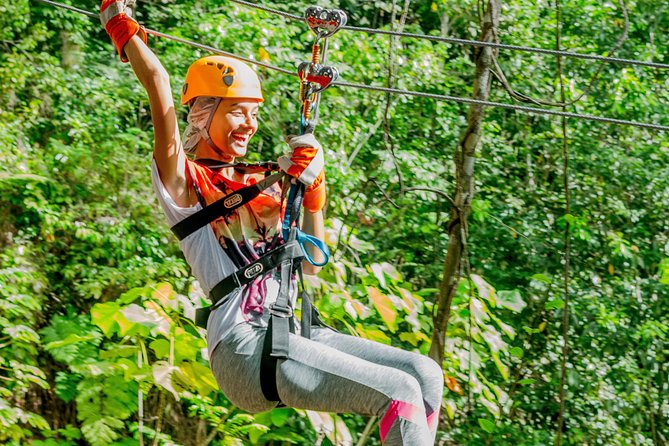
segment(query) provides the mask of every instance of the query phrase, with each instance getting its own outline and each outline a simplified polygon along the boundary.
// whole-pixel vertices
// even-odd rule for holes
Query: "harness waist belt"
[[[305,258],[300,243],[294,240],[278,247],[269,252],[254,262],[238,270],[225,278],[213,287],[209,294],[213,306],[235,289],[247,284],[254,280],[255,278],[268,273],[272,271],[285,260]]]
[[[209,316],[213,310],[227,302],[226,298],[232,291],[249,283],[259,276],[272,272],[277,267],[285,260],[298,259],[297,265],[305,257],[300,244],[296,241],[292,241],[274,249],[254,262],[238,270],[234,273],[226,277],[213,287],[209,294],[212,305],[207,307],[197,308],[195,316],[195,324],[199,327],[206,328]]]

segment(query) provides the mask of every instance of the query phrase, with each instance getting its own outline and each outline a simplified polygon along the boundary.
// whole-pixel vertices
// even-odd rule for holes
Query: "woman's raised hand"
[[[135,20],[130,15],[126,14],[126,2],[117,0],[103,0],[100,9],[100,18],[102,23],[115,46],[123,62],[128,62],[128,58],[123,50],[124,47],[133,36],[137,34],[147,44],[147,35],[142,26]]]

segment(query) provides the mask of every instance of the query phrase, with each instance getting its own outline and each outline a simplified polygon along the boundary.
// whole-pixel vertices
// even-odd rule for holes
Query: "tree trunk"
[[[448,325],[452,301],[461,278],[462,255],[467,242],[468,229],[467,222],[474,193],[474,165],[477,147],[479,143],[484,110],[484,106],[471,104],[468,116],[468,127],[460,141],[455,153],[456,187],[453,209],[448,227],[449,239],[442,280],[440,285],[434,327],[429,356],[442,365],[445,345],[445,337]],[[473,89],[473,99],[488,100],[491,84],[491,69],[496,54],[494,49],[489,47],[475,48],[476,71]],[[488,0],[481,27],[480,41],[497,42],[497,31],[500,13],[500,0]]]

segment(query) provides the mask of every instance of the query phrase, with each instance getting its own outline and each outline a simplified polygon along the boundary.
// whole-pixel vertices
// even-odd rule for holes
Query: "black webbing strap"
[[[288,287],[284,287],[284,283],[290,283],[290,273],[285,277],[284,265],[282,265],[281,284],[279,295],[275,304],[270,307],[271,315],[263,345],[260,374],[261,388],[263,394],[268,401],[277,401],[282,405],[276,384],[276,371],[278,360],[287,358],[289,350],[289,334],[295,332],[293,324],[293,314],[289,299],[290,291]],[[300,295],[302,300],[301,329],[300,335],[310,340],[311,328],[314,325],[328,327],[321,319],[317,309],[311,303],[309,296],[304,288],[303,276],[300,266],[298,270],[302,289]],[[292,265],[288,265],[289,269],[292,272]]]
[[[290,300],[290,292],[291,278],[293,271],[293,260],[285,260],[281,265],[281,281],[278,296],[274,304],[270,305],[270,318],[263,346],[260,374],[261,390],[268,401],[281,401],[276,384],[276,369],[278,359],[284,359],[288,357],[289,343],[289,334],[295,330],[291,323],[293,315]]]
[[[303,273],[301,267],[298,270],[301,288],[301,294],[300,292],[301,302],[301,306],[300,335],[310,340],[311,331],[312,319],[312,313],[314,309],[312,305],[308,295],[305,289]]]
[[[293,240],[270,251],[252,263],[238,270],[225,278],[213,287],[209,294],[212,305],[196,310],[196,325],[205,328],[209,316],[211,312],[226,302],[225,298],[229,296],[232,291],[249,283],[259,276],[270,273],[277,267],[287,261],[294,261],[301,262],[304,256],[302,249],[297,241]]]
[[[285,175],[280,172],[269,176],[253,185],[245,187],[223,197],[177,223],[171,229],[178,239],[182,240],[202,227],[221,217],[225,217],[229,215],[236,209],[246,204],[255,198],[263,191],[279,181]]]
[[[237,172],[243,174],[254,174],[272,171],[279,171],[279,166],[277,162],[243,163],[245,162],[231,163],[224,163],[219,160],[203,158],[199,158],[194,161],[200,165],[207,167],[211,170],[218,171],[224,168],[232,167]]]

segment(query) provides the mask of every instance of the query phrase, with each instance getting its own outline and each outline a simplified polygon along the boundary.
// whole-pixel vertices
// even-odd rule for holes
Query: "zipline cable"
[[[221,50],[217,48],[167,34],[147,28],[144,30],[149,34],[192,46],[194,47],[230,57],[273,70],[280,72],[284,74],[296,76],[294,72],[259,61],[249,58]],[[49,0],[36,0],[36,1],[65,9],[82,14],[94,19],[99,20],[99,14],[91,12],[68,5]]]
[[[538,108],[490,101],[486,101],[460,97],[420,92],[359,84],[343,82],[335,82],[334,85],[341,87],[346,87],[364,89],[374,91],[421,97],[444,101],[457,102],[499,108],[503,108],[535,114],[544,114],[589,120],[619,125],[626,125],[662,131],[669,131],[669,126],[656,124],[610,118],[592,115]]]
[[[548,55],[570,57],[612,63],[644,66],[654,68],[669,69],[669,64],[650,62],[638,60],[603,56],[590,54],[586,54],[560,50],[547,49],[480,41],[412,33],[364,27],[360,27],[345,25],[341,29],[352,31],[363,32],[369,34],[380,34],[408,38],[413,38],[460,45],[466,45],[478,47],[490,47],[508,50],[529,52]],[[242,0],[230,0],[231,2],[257,9],[297,21],[305,21],[304,17],[282,11],[258,4]]]
[[[331,84],[338,87],[361,89],[379,92],[427,98],[441,101],[454,102],[498,108],[503,108],[533,114],[540,114],[566,117],[619,125],[631,126],[660,131],[669,131],[669,126],[657,124],[611,118],[579,113],[568,112],[518,105],[489,101],[485,101],[462,97],[421,92],[408,90],[375,86],[346,82],[336,81]],[[148,34],[185,44],[214,53],[224,55],[288,75],[297,77],[297,73],[283,68],[221,50],[214,47],[145,28]],[[50,0],[36,0],[36,1],[76,12],[90,17],[99,20],[99,15],[91,12]]]

